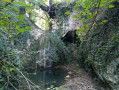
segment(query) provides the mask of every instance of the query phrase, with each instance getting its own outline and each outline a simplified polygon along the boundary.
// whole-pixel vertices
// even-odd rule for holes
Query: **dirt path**
[[[97,81],[96,77],[92,77],[83,69],[79,68],[79,66],[76,62],[68,65],[62,66],[59,67],[62,68],[68,71],[68,74],[65,79],[66,81],[66,83],[65,84],[61,86],[62,90],[105,90]]]

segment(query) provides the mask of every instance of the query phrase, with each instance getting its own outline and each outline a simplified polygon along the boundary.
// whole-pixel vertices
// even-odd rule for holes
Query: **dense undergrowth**
[[[24,12],[20,12],[20,8],[23,7],[27,7],[25,8],[29,9],[32,7],[29,5],[27,5],[22,2],[18,1],[16,2],[12,2],[8,0],[9,1],[5,0],[7,1],[0,1],[0,90],[12,90],[29,88],[29,90],[32,88],[34,88],[34,84],[31,85],[30,81],[25,77],[22,71],[23,67],[22,65],[23,65],[22,59],[20,58],[20,54],[22,54],[23,47],[20,47],[25,43],[22,43],[26,41],[22,36],[24,33],[29,31],[31,27],[28,24],[24,19],[25,15],[21,14]],[[27,35],[28,37],[28,34]]]

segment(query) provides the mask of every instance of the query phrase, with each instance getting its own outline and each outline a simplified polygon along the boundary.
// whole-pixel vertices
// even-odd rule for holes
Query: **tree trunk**
[[[52,0],[49,0],[49,12],[51,10],[52,6]]]
[[[50,18],[55,18],[56,14],[55,12],[56,8],[53,4],[52,1],[53,0],[49,0],[49,6],[46,7],[41,5],[40,8],[44,11],[45,11],[49,14]]]

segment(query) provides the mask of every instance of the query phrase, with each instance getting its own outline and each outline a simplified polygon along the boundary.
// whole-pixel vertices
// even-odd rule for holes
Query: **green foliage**
[[[75,15],[73,15],[72,18],[77,18],[77,16]]]
[[[22,63],[22,61],[19,56],[22,52],[20,51],[16,48],[14,48],[14,42],[17,40],[19,40],[18,35],[21,34],[25,33],[25,32],[30,30],[31,27],[27,25],[27,24],[24,18],[25,16],[20,14],[20,7],[22,6],[27,8],[27,9],[31,7],[23,2],[11,2],[9,3],[7,2],[12,0],[2,0],[4,1],[0,1],[0,90],[7,90],[11,89],[13,90],[19,87],[20,86],[25,86],[27,83],[23,81],[25,80],[23,78],[25,77],[20,70],[23,68]],[[24,85],[22,83],[20,82],[24,82],[24,84]]]
[[[70,11],[65,12],[66,15],[69,15],[70,13]]]
[[[109,9],[110,8],[116,7],[113,5],[109,5]]]
[[[78,15],[77,16],[75,15],[71,17],[75,19],[76,18],[80,18],[79,22],[82,22],[83,24],[79,30],[78,29],[77,34],[81,33],[85,33],[90,30],[94,25],[97,25],[96,20],[97,15],[98,15],[100,7],[101,8],[113,8],[116,6],[112,5],[107,5],[110,3],[116,0],[79,0],[81,1],[76,1],[76,4],[73,8]],[[106,23],[107,21],[108,20],[104,20],[98,24],[101,24],[99,25]],[[71,13],[68,11],[66,12],[64,13],[68,15]],[[92,22],[92,26],[91,24],[89,27],[88,22]],[[79,11],[79,6],[81,9],[81,7],[84,9],[80,10]],[[78,36],[80,37],[85,36],[85,34],[83,35]],[[84,27],[85,24],[86,27]]]
[[[109,20],[103,20],[103,21],[98,24],[103,24],[107,22]]]
[[[55,58],[56,62],[58,62],[59,64],[63,63],[70,62],[72,58],[70,48],[64,44],[64,43],[61,39],[61,37],[62,33],[61,35],[62,29],[58,29],[57,31],[52,33],[51,35],[52,47],[53,48],[54,48],[56,56],[57,56],[57,61]],[[69,55],[70,55],[70,56],[69,57]]]

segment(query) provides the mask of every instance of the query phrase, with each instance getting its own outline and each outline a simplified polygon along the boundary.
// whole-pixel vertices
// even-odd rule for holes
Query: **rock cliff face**
[[[97,23],[103,20],[109,20],[106,23],[102,24],[97,24],[97,25],[92,27],[92,30],[89,31],[87,37],[86,35],[87,40],[82,42],[81,41],[80,48],[80,59],[79,59],[85,66],[87,65],[91,66],[99,78],[111,88],[111,90],[119,90],[119,2],[114,2],[112,3],[116,6],[115,7],[106,9],[104,10],[101,9],[98,16],[97,15],[96,21]]]

